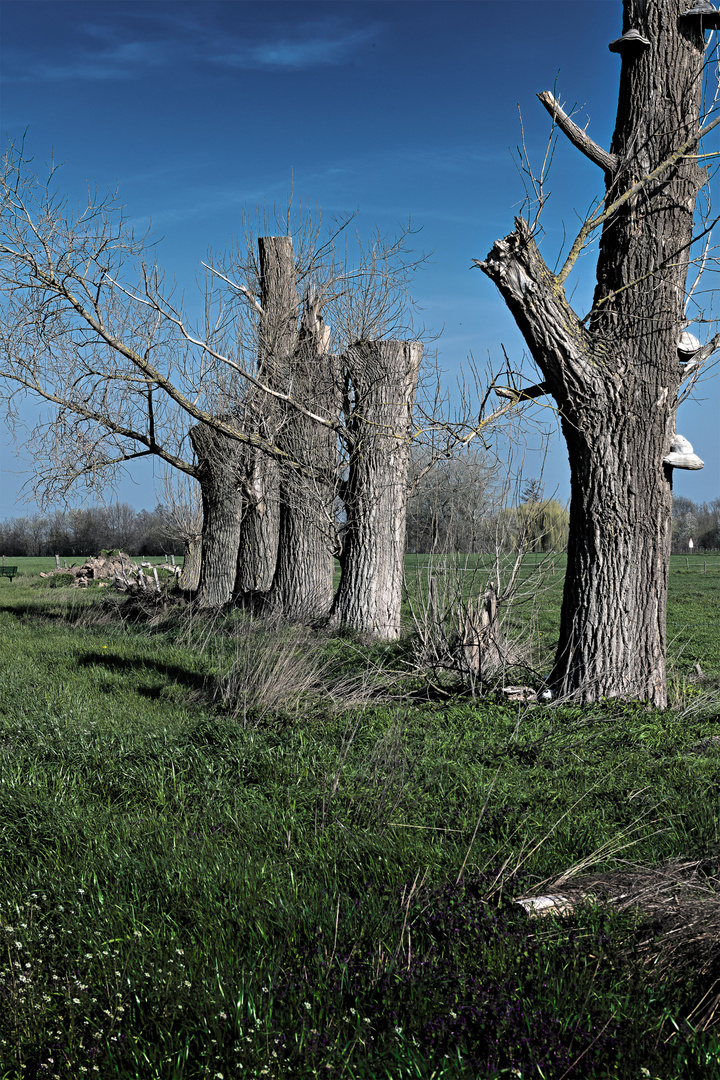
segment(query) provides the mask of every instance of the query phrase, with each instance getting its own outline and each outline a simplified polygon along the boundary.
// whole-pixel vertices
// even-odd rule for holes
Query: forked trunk
[[[346,357],[351,398],[349,472],[343,491],[346,519],[341,560],[342,576],[333,611],[333,622],[391,641],[400,636],[412,409],[423,348],[418,342],[377,341],[360,343]]]
[[[671,534],[672,468],[663,463],[674,439],[678,392],[683,373],[676,348],[684,325],[684,300],[696,194],[704,179],[693,157],[699,125],[704,45],[701,19],[685,16],[688,0],[625,0],[623,30],[637,32],[614,45],[622,58],[619,106],[611,152],[583,150],[606,170],[607,191],[594,304],[588,320],[580,322],[565,299],[563,285],[569,265],[556,276],[545,266],[526,222],[517,218],[514,232],[494,246],[481,268],[495,281],[524,336],[558,406],[571,468],[570,535],[559,644],[551,679],[557,690],[584,702],[617,696],[642,698],[658,706],[666,705],[666,601]]]

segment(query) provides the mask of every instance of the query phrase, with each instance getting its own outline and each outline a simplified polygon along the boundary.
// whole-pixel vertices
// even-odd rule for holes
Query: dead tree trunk
[[[346,356],[350,411],[347,425],[350,430],[349,473],[342,490],[346,519],[341,558],[342,577],[333,610],[333,622],[389,640],[399,637],[404,561],[412,409],[423,348],[417,342],[377,341],[357,344]]]
[[[197,596],[200,607],[220,608],[229,602],[232,597],[235,580],[238,545],[244,504],[240,475],[244,450],[240,443],[215,431],[205,424],[198,424],[189,431],[198,462],[197,478],[201,487],[203,510],[202,557]]]
[[[328,616],[333,596],[334,499],[337,451],[335,430],[314,421],[302,407],[335,423],[339,410],[339,397],[327,332],[322,322],[318,297],[309,294],[299,325],[300,310],[292,238],[285,236],[259,238],[261,308],[258,375],[273,390],[292,397],[301,408],[256,389],[244,404],[257,433],[278,445],[287,455],[288,465],[282,467],[261,451],[247,450],[245,458],[244,491],[246,507],[237,551],[236,595],[262,592],[264,605],[291,618],[312,619]]]
[[[666,602],[671,533],[672,469],[662,463],[672,444],[682,371],[677,349],[684,323],[684,298],[696,195],[705,178],[693,158],[700,126],[704,33],[699,19],[684,17],[687,0],[625,0],[623,30],[640,32],[613,43],[622,58],[618,115],[610,154],[577,130],[548,93],[540,98],[577,147],[606,171],[606,208],[585,224],[562,270],[556,276],[545,265],[525,220],[516,219],[514,232],[497,243],[480,267],[499,287],[559,408],[571,469],[570,535],[559,644],[551,680],[558,692],[586,701],[619,696],[645,699],[661,707],[666,704]],[[592,315],[581,323],[566,301],[563,284],[594,228],[603,225],[596,286]]]

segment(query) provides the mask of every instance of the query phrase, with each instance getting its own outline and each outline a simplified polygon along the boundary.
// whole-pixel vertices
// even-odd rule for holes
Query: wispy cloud
[[[107,45],[90,48],[76,45],[74,49],[67,50],[62,60],[56,59],[55,55],[41,57],[36,54],[17,51],[12,55],[6,54],[4,80],[11,82],[61,82],[76,81],[105,82],[135,78],[139,71],[162,67],[169,59],[168,50],[154,42],[145,40],[128,40]]]
[[[31,48],[19,46],[5,48],[3,79],[9,82],[101,82],[134,79],[149,71],[165,68],[189,70],[197,66],[246,70],[298,71],[342,65],[353,58],[381,32],[381,27],[375,23],[359,27],[342,19],[285,21],[269,32],[266,21],[241,29],[221,25],[218,19],[201,21],[187,15],[187,9],[171,18],[166,13],[168,5],[139,9],[132,7],[113,8],[113,21],[95,20],[64,28],[68,36],[60,42],[39,36],[35,37]],[[206,4],[202,10],[212,11],[214,5]]]
[[[295,70],[342,65],[347,62],[357,50],[369,42],[376,32],[376,26],[342,32],[316,34],[312,26],[300,26],[292,38],[284,37],[252,44],[239,44],[234,48],[222,48],[213,58],[214,62],[220,65],[244,69],[284,69]]]

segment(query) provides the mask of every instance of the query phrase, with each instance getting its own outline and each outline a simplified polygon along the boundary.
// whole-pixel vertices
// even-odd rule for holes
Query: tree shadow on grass
[[[191,671],[179,665],[143,657],[131,658],[117,656],[110,653],[86,652],[77,659],[77,667],[98,667],[114,673],[131,675],[137,678],[140,673],[145,672],[159,676],[165,681],[159,686],[135,685],[134,691],[153,700],[163,696],[167,685],[182,685],[198,696],[214,690],[214,682],[211,676]]]

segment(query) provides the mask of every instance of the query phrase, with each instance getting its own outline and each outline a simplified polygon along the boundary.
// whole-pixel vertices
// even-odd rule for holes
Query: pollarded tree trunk
[[[267,598],[268,603],[292,618],[318,620],[328,616],[333,602],[334,554],[336,535],[334,508],[337,466],[337,436],[333,428],[322,425],[295,409],[286,407],[278,442],[292,460],[305,466],[301,469],[283,467],[280,474],[280,523],[277,566],[273,585]],[[295,399],[336,426],[339,420],[340,398],[336,360],[329,351],[329,329],[323,325],[318,297],[310,291],[306,297],[296,346],[291,362],[292,391]]]
[[[258,379],[275,390],[287,391],[291,355],[296,346],[298,302],[292,238],[288,236],[258,238],[258,259],[260,274],[260,304],[262,311],[259,330]],[[277,564],[280,520],[280,479],[278,462],[260,450],[248,449],[245,456],[244,482],[246,505],[238,548],[235,590],[237,595],[257,592],[266,593],[271,589]],[[268,441],[275,442],[283,420],[282,411],[276,399],[258,390],[252,390],[246,406],[254,430]]]
[[[197,478],[201,487],[203,510],[202,555],[197,600],[201,607],[219,608],[228,603],[232,597],[235,580],[238,545],[244,504],[240,473],[243,461],[243,448],[241,444],[201,423],[191,428],[190,435],[198,462]]]
[[[341,558],[342,575],[333,610],[333,622],[389,640],[399,637],[404,561],[412,410],[423,349],[418,342],[376,341],[357,344],[346,357],[351,403],[349,461],[349,473],[342,492],[347,516]]]
[[[522,332],[558,406],[571,467],[570,536],[559,645],[551,680],[559,692],[586,701],[619,696],[645,699],[661,707],[666,704],[666,595],[671,536],[672,470],[662,462],[671,448],[682,371],[676,346],[684,325],[684,297],[696,194],[704,178],[691,158],[700,126],[703,38],[699,22],[682,18],[688,0],[625,0],[623,30],[637,30],[646,43],[628,38],[618,43],[622,64],[618,117],[610,154],[574,133],[562,114],[541,98],[574,143],[606,171],[607,193],[602,236],[593,309],[586,329],[566,302],[562,284],[581,245],[575,247],[565,268],[556,276],[546,267],[525,220],[516,219],[514,232],[494,246],[481,268],[496,283]]]

